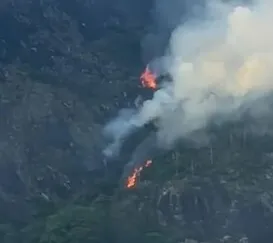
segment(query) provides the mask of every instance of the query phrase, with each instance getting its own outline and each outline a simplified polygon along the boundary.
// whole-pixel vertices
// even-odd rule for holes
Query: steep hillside
[[[101,152],[105,142],[101,132],[104,124],[122,108],[134,106],[137,95],[150,96],[149,92],[142,89],[139,84],[139,75],[148,59],[161,52],[173,23],[166,26],[163,32],[158,31],[152,20],[154,16],[152,11],[153,1],[97,0],[5,0],[0,3],[0,176],[0,241],[4,243],[128,243],[151,242],[174,243],[229,243],[271,243],[273,236],[273,178],[272,136],[266,133],[258,136],[253,134],[251,125],[234,123],[223,126],[212,126],[209,132],[211,139],[210,145],[205,147],[193,147],[183,143],[174,149],[165,153],[154,153],[153,164],[143,171],[135,188],[127,189],[122,186],[123,167],[138,144],[154,130],[153,126],[148,126],[128,140],[120,157],[108,164]],[[149,48],[149,43],[156,43],[154,49]],[[151,25],[154,31],[151,35]]]

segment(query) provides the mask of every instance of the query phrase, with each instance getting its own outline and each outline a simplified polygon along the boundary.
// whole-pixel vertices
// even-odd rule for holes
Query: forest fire
[[[126,186],[127,188],[131,188],[135,186],[136,184],[137,177],[139,176],[144,167],[148,167],[152,164],[152,160],[147,160],[145,164],[143,165],[145,166],[140,166],[139,168],[135,168],[134,171],[131,176],[129,176],[127,180],[127,184]]]
[[[147,66],[145,69],[145,70],[140,77],[141,82],[143,86],[143,87],[148,88],[155,90],[157,86],[155,73],[154,75]],[[136,185],[137,179],[141,172],[145,167],[149,167],[152,163],[152,160],[147,160],[144,165],[134,169],[133,173],[127,178],[127,182],[126,187],[128,188],[132,188]]]
[[[149,66],[147,66],[141,76],[140,79],[143,86],[144,87],[154,89],[156,89],[157,86],[156,81],[156,75],[152,73],[150,69],[147,67]]]
[[[153,74],[147,66],[144,71],[140,77],[141,82],[143,86],[143,87],[147,88],[156,89],[157,85],[156,82],[156,78],[155,74]],[[147,160],[144,165],[134,169],[133,173],[127,179],[127,183],[126,187],[129,188],[131,188],[135,186],[136,184],[137,178],[140,174],[144,167],[148,167],[152,164],[152,160]]]

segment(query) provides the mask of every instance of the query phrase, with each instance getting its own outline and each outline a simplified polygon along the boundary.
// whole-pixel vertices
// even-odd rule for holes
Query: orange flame
[[[147,66],[141,76],[140,79],[143,86],[144,87],[154,89],[156,89],[157,85],[156,82],[156,75],[152,73],[148,67],[149,66]]]
[[[127,180],[127,184],[126,186],[127,188],[131,188],[135,186],[136,184],[137,178],[140,174],[144,167],[148,167],[152,164],[152,160],[147,160],[145,164],[143,165],[145,166],[140,166],[139,168],[135,168],[131,176],[129,176]]]

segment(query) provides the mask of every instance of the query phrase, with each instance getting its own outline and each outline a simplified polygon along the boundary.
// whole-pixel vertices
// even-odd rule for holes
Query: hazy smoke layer
[[[168,59],[164,58],[164,62],[168,61],[167,68],[174,81],[165,85],[155,93],[153,99],[145,101],[138,111],[126,117],[121,114],[118,118],[111,123],[108,127],[115,142],[113,147],[107,148],[107,152],[116,150],[122,141],[133,130],[156,119],[158,127],[158,140],[162,145],[170,146],[178,139],[189,136],[196,131],[206,127],[209,121],[216,116],[221,116],[224,120],[233,118],[235,114],[239,114],[242,106],[260,97],[265,96],[265,92],[271,91],[273,87],[273,33],[270,28],[273,21],[273,2],[266,0],[258,0],[250,8],[242,6],[234,6],[210,2],[207,8],[207,21],[189,22],[177,27],[172,34],[169,45]],[[256,116],[261,115],[262,112],[253,112]],[[262,108],[256,105],[255,110]],[[265,108],[264,113],[269,111]]]

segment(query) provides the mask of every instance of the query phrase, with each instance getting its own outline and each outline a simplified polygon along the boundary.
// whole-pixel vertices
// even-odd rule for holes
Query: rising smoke
[[[223,122],[231,119],[238,118],[245,106],[252,109],[252,115],[259,118],[270,112],[270,107],[265,108],[255,101],[266,96],[273,89],[273,33],[270,28],[273,21],[273,2],[268,0],[258,0],[249,7],[227,4],[211,1],[206,6],[206,21],[189,21],[175,28],[170,38],[168,52],[163,60],[169,62],[165,66],[172,78],[172,82],[164,85],[154,93],[153,98],[144,102],[140,108],[129,115],[120,114],[117,118],[107,125],[106,132],[112,136],[114,143],[105,150],[108,155],[118,151],[122,142],[133,130],[137,129],[150,122],[155,121],[158,127],[157,138],[161,146],[170,146],[179,139],[190,137],[195,131],[204,129],[214,117],[221,117]]]

